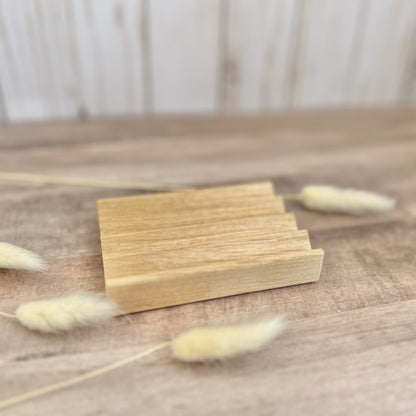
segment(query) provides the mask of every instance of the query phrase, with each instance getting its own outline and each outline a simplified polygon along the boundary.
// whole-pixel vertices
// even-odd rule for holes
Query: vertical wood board
[[[165,112],[175,113],[182,112],[201,112],[214,111],[216,107],[216,99],[218,68],[220,0],[178,0],[172,1],[153,0],[149,1],[151,60],[154,109],[156,113]]]
[[[32,120],[54,118],[73,117],[77,115],[80,90],[77,77],[77,62],[71,37],[70,18],[68,12],[68,2],[57,2],[49,0],[29,0],[22,2],[12,2],[5,0],[1,0],[0,5],[0,81],[4,102],[5,111],[11,121]]]
[[[225,99],[224,108],[228,110],[239,111],[243,110],[247,111],[270,109],[278,109],[284,107],[283,98],[287,80],[288,62],[290,50],[293,46],[292,29],[297,2],[290,0],[266,0],[261,3],[261,7],[253,5],[253,1],[245,0],[230,0],[228,4],[227,36],[225,40],[226,46],[226,57],[223,65],[224,77]]]
[[[399,102],[402,83],[409,55],[416,48],[412,42],[416,23],[416,3],[412,0],[373,0],[369,2],[368,19],[361,41],[361,52],[357,62],[348,96],[344,100],[351,105],[393,105]]]
[[[341,1],[325,0],[306,0],[302,12],[299,40],[294,78],[293,90],[291,94],[291,102],[294,107],[315,106],[326,106],[341,105],[347,91],[347,84],[350,71],[354,69],[350,61],[354,47],[357,19],[358,15],[361,11],[360,7],[362,3],[360,0]]]
[[[145,73],[144,64],[144,52],[147,40],[144,31],[144,27],[147,16],[143,15],[143,0],[73,0],[76,47],[79,55],[80,75],[80,87],[82,92],[84,109],[85,113],[97,116],[141,114],[144,110],[145,84],[150,81],[144,78]]]

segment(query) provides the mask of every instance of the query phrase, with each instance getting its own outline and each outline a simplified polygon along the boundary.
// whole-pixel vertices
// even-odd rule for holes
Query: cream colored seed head
[[[105,298],[102,294],[85,292],[81,292],[65,296],[42,300],[28,302],[20,305],[16,311],[16,317],[22,325],[32,330],[48,333],[70,330],[75,327],[85,326],[97,323],[105,320],[116,315],[118,311],[116,304],[112,300]]]
[[[384,212],[393,209],[395,205],[394,199],[366,191],[353,189],[343,189],[330,186],[311,185],[303,188],[299,196],[300,200],[304,206],[312,210],[336,213],[342,213],[358,215],[368,213]]]
[[[41,271],[46,269],[46,265],[42,259],[36,254],[30,251],[12,244],[4,242],[0,242],[0,268],[15,269],[27,270],[34,271]]]
[[[205,327],[192,329],[176,337],[171,344],[173,356],[182,361],[190,362],[216,360],[228,358],[248,352],[257,350],[262,347],[273,339],[283,331],[285,327],[285,320],[280,316],[274,316],[274,317],[256,322],[244,324],[213,327]]]

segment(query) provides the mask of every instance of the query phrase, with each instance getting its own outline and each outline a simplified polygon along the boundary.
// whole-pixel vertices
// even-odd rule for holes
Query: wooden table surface
[[[120,316],[100,326],[59,335],[42,335],[26,330],[11,319],[1,318],[0,362],[1,366],[0,399],[68,378],[121,359],[167,339],[188,328],[213,323],[222,323],[273,313],[287,314],[290,328],[263,351],[226,362],[200,366],[174,362],[166,349],[133,364],[76,386],[4,410],[3,415],[292,415],[416,415],[416,109],[384,110],[307,112],[277,116],[177,117],[5,126],[0,128],[0,170],[39,173],[99,179],[138,181],[199,186],[207,186],[272,179],[277,193],[295,193],[305,184],[320,183],[368,189],[398,198],[398,208],[391,213],[358,217],[309,212],[293,201],[286,206],[297,215],[299,227],[309,229],[313,248],[323,247],[326,254],[320,282],[133,314],[130,321]],[[1,270],[0,310],[12,313],[20,302],[82,290],[103,291],[104,285],[96,205],[97,198],[131,195],[136,191],[0,182],[0,240],[23,245],[46,257],[50,267],[44,274]]]

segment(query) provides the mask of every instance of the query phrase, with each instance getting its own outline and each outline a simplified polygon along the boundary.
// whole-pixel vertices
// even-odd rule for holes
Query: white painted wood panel
[[[7,112],[6,112],[4,99],[1,87],[1,82],[0,84],[0,123],[8,121]]]
[[[377,106],[416,103],[416,0],[263,0],[259,2],[243,0],[0,0],[0,121],[18,121],[163,113],[283,110],[287,108],[344,106]]]
[[[58,2],[47,0],[29,0],[13,2],[5,0],[0,0],[0,78],[4,102],[5,111],[11,121],[68,117],[74,117],[77,113],[77,103],[79,87],[75,75],[73,55],[69,53],[72,49],[67,11],[64,2]]]
[[[401,84],[400,92],[399,96],[398,103],[402,105],[416,105],[416,23],[415,25],[413,33],[410,44],[410,51],[406,59],[404,75]]]
[[[225,103],[224,107],[228,110],[239,111],[253,111],[285,108],[285,92],[287,85],[291,51],[294,41],[293,34],[294,14],[300,9],[296,6],[300,1],[292,0],[263,0],[260,6],[253,7],[253,2],[249,0],[231,0],[228,4],[227,17],[228,28],[227,32],[225,61],[223,66],[224,74]]]
[[[219,38],[220,0],[176,0],[172,1],[160,0],[150,0],[149,4],[150,20],[150,40],[153,99],[155,112],[203,112],[216,110],[218,81],[219,57]]]
[[[354,34],[361,29],[356,24],[360,22],[359,13],[364,11],[360,8],[364,3],[360,0],[339,1],[327,0],[307,0],[304,4],[302,14],[296,63],[293,86],[291,97],[291,106],[299,107],[321,106],[325,107],[342,105],[348,86],[349,78],[353,65],[355,43],[360,41]]]
[[[98,116],[139,114],[144,111],[145,103],[145,44],[147,40],[145,31],[146,17],[143,13],[143,2],[136,0],[72,0],[74,24],[74,35],[80,71],[80,78],[79,83],[82,96],[81,105],[84,112],[89,115]]]
[[[412,105],[416,105],[416,35],[412,44],[414,48],[412,55],[409,58],[406,71],[406,75],[402,83],[401,93],[400,95],[399,104]]]
[[[401,87],[409,54],[413,52],[415,46],[412,40],[416,23],[416,2],[412,0],[369,0],[368,20],[361,39],[361,53],[354,72],[349,93],[344,97],[344,101],[351,105],[392,105],[400,101]]]

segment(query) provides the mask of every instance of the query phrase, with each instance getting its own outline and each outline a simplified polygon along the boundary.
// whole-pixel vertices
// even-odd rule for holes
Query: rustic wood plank
[[[199,139],[210,136],[218,147],[221,139],[237,138],[242,141],[248,137],[253,144],[252,136],[256,135],[258,140],[272,140],[282,142],[286,146],[293,142],[291,134],[304,137],[305,143],[309,147],[313,141],[318,146],[331,143],[335,135],[341,144],[352,140],[356,143],[366,136],[368,141],[388,139],[395,134],[402,138],[413,134],[414,125],[412,119],[415,113],[414,107],[403,108],[371,109],[345,109],[341,111],[334,109],[324,110],[320,109],[285,112],[281,114],[268,113],[260,115],[233,115],[167,116],[79,121],[64,121],[44,123],[28,123],[3,126],[0,131],[2,139],[0,143],[1,149],[18,149],[24,147],[30,149],[41,146],[55,149],[60,147],[77,148],[83,144],[87,146],[96,143],[102,146],[115,140],[125,143],[129,141],[137,142],[139,138],[158,138],[157,143],[161,144],[173,137],[183,143],[188,140]],[[186,148],[187,152],[198,152],[198,148]],[[170,152],[177,149],[173,146],[169,146]]]
[[[78,68],[77,56],[73,52],[74,48],[70,18],[66,2],[55,2],[48,0],[34,1],[30,0],[19,4],[2,0],[0,4],[0,23],[2,36],[0,36],[0,76],[4,99],[4,104],[10,121],[46,119],[69,117],[77,117],[80,100],[80,87],[77,82]]]
[[[105,235],[101,235],[101,240],[104,244],[113,246],[115,250],[125,250],[133,244],[140,245],[142,250],[146,247],[157,247],[161,250],[165,250],[177,246],[184,247],[195,246],[208,243],[213,236],[221,236],[228,241],[236,241],[248,232],[259,237],[269,233],[275,234],[297,230],[296,221],[293,213],[275,214],[259,216],[236,218],[209,223],[209,222],[199,223],[197,229],[194,224],[171,227],[163,227],[163,234],[164,238],[162,242],[157,234],[157,229],[144,230],[133,232],[127,232],[123,234]]]
[[[202,222],[209,223],[244,217],[252,217],[260,215],[267,215],[279,213],[280,205],[277,201],[271,201],[270,204],[261,204],[245,207],[246,206],[239,207],[203,209],[181,213],[178,215],[175,211],[168,212],[161,218],[152,214],[148,215],[144,214],[138,215],[130,211],[128,215],[121,217],[106,216],[106,222],[101,226],[101,230],[105,232],[110,232],[115,230],[119,233],[129,232],[133,226],[136,231],[156,229],[171,226],[184,226]],[[100,209],[100,215],[104,215],[109,211]],[[125,220],[119,221],[123,218]]]
[[[228,18],[225,42],[225,61],[223,65],[224,77],[225,101],[222,106],[226,109],[234,111],[284,108],[286,103],[284,99],[289,68],[288,66],[290,50],[293,46],[292,29],[296,7],[296,2],[289,0],[271,0],[263,1],[261,7],[255,7],[251,1],[232,0],[228,2]]]
[[[363,2],[356,0],[345,2],[334,2],[330,0],[310,0],[305,2],[302,12],[298,49],[291,96],[291,103],[294,107],[313,106],[329,107],[344,104],[345,97],[350,93],[347,91],[350,74],[355,69],[355,65],[352,61],[355,42],[359,42],[363,40],[355,37]]]
[[[1,78],[1,74],[0,77],[0,123],[4,123],[8,121],[8,117],[5,104],[4,96]],[[1,23],[1,19],[0,17],[0,21]]]
[[[169,270],[182,270],[187,268],[210,265],[209,270],[216,270],[216,265],[224,261],[237,262],[246,256],[246,262],[249,266],[251,259],[262,259],[267,255],[272,259],[274,254],[284,253],[288,251],[305,251],[311,248],[307,231],[280,232],[277,234],[273,232],[258,234],[248,230],[230,238],[216,235],[201,244],[197,243],[183,247],[180,243],[180,238],[165,249],[162,245],[155,244],[112,248],[112,239],[104,239],[103,244],[105,249],[103,255],[105,272],[111,280],[137,275],[156,274],[165,270],[167,277]],[[163,240],[163,231],[158,234]]]
[[[125,116],[152,113],[205,112],[300,108],[304,106],[352,106],[413,104],[416,96],[414,84],[415,2],[411,0],[380,0],[332,2],[328,0],[265,0],[260,4],[247,1],[206,1],[174,0],[167,3],[160,0],[70,0],[59,2],[52,0],[28,0],[24,2],[0,0],[0,82],[4,98],[2,118],[12,122],[38,120],[67,119],[121,115]]]
[[[74,33],[74,40],[79,63],[79,86],[82,96],[82,103],[81,116],[101,116],[142,114],[145,110],[145,99],[149,94],[145,87],[150,84],[146,67],[148,57],[146,53],[148,47],[146,35],[146,17],[142,0],[94,0],[86,2],[79,0],[72,0]]]
[[[139,203],[140,213],[157,217],[161,213],[167,214],[173,210],[178,211],[212,208],[221,208],[240,207],[243,205],[261,205],[262,203],[269,204],[276,207],[277,212],[284,213],[283,199],[274,195],[272,182],[259,182],[239,185],[216,187],[201,189],[196,192],[192,190],[177,191],[173,193],[163,193],[148,195],[137,197],[129,197],[104,200],[97,202],[102,211],[108,210],[119,219],[122,219],[126,214],[131,213],[132,204]]]
[[[412,46],[409,49],[401,81],[401,86],[399,94],[399,98],[398,102],[402,105],[414,105],[416,102],[416,25],[413,30],[413,33],[410,41]]]
[[[232,260],[228,261],[222,261],[218,250],[214,255],[218,260],[213,261],[209,257],[207,262],[200,266],[186,267],[182,264],[177,270],[164,271],[126,277],[117,277],[106,280],[106,295],[117,301],[123,313],[142,311],[204,300],[213,299],[239,294],[247,293],[317,281],[322,267],[323,250],[308,250],[298,251],[299,244],[288,245],[288,251],[281,254],[267,255],[267,251],[276,252],[279,248],[274,240],[271,247],[263,251],[264,243],[251,246],[240,242]],[[206,254],[207,246],[200,250],[192,250],[193,254],[199,259]],[[159,254],[150,266],[154,266],[160,258]],[[217,248],[223,252],[227,247],[218,245]],[[246,253],[242,257],[242,249],[248,248]],[[297,241],[291,236],[289,241]],[[260,253],[258,257],[253,253]],[[306,241],[303,237],[302,242]]]
[[[220,0],[205,0],[197,2],[190,0],[179,0],[167,2],[162,0],[153,0],[149,2],[151,55],[152,75],[152,86],[154,94],[154,109],[155,113],[202,112],[212,111],[216,110],[219,43],[218,39],[220,14]]]
[[[243,413],[264,416],[275,413],[276,409],[283,413],[298,416],[308,413],[314,415],[325,414],[335,416],[342,412],[354,414],[358,406],[362,415],[412,414],[414,407],[413,387],[416,380],[412,369],[416,364],[414,352],[414,315],[416,311],[416,302],[412,300],[340,313],[336,312],[314,318],[296,318],[286,333],[259,355],[243,357],[236,363],[223,363],[195,368],[172,361],[167,351],[161,351],[136,365],[141,369],[127,367],[103,378],[85,382],[82,388],[73,388],[3,412],[8,416],[33,414],[33,406],[50,413],[61,409],[63,415],[90,413],[95,410],[112,414],[138,412],[144,409],[151,415],[169,415],[173,408],[181,408],[183,413],[209,415],[222,411],[235,415]],[[73,351],[65,357],[65,366],[60,355],[35,358],[20,356],[18,361],[10,362],[4,366],[7,390],[16,393],[33,387],[33,377],[22,375],[28,372],[40,374],[45,382],[59,381],[64,373],[66,377],[77,376],[81,368],[90,371],[105,363],[126,357],[138,351],[137,344],[124,338],[125,345],[117,349],[93,349],[80,351],[74,342]],[[224,390],[232,383],[234,394],[225,394]],[[172,335],[181,324],[171,321]],[[227,321],[234,310],[228,310],[227,316],[220,319]],[[56,371],[45,371],[45,362]],[[140,392],[132,389],[131,385],[140,386]],[[89,335],[100,338],[100,334],[96,331]],[[145,322],[141,322],[141,334],[144,333]],[[300,388],[306,393],[300,396],[296,388]],[[71,403],[70,410],[61,403]],[[153,382],[143,383],[144,376]],[[195,320],[204,322],[205,318],[201,316]],[[163,394],[164,400],[159,400],[159,394]],[[166,332],[166,323],[160,323],[163,327]],[[12,383],[17,377],[20,383]]]
[[[402,76],[405,71],[408,59],[414,48],[414,31],[416,16],[416,4],[411,0],[401,0],[397,1],[391,0],[372,0],[369,5],[368,16],[361,40],[360,55],[357,59],[356,68],[351,68],[353,76],[349,91],[349,98],[347,102],[351,105],[393,105],[400,102],[402,83]],[[399,73],[399,77],[393,77],[392,73]],[[386,29],[381,31],[381,26]]]
[[[92,178],[180,180],[183,184],[212,186],[273,178],[276,193],[295,192],[307,183],[326,183],[378,191],[398,198],[397,210],[383,215],[358,217],[328,215],[307,211],[295,202],[286,202],[286,208],[296,214],[299,228],[309,229],[312,247],[322,247],[326,254],[319,282],[282,288],[134,314],[131,323],[122,317],[109,321],[106,325],[59,335],[44,336],[27,331],[12,320],[1,318],[3,341],[0,345],[2,377],[0,399],[92,370],[166,340],[191,327],[249,319],[262,314],[284,313],[290,322],[287,332],[260,353],[211,366],[192,366],[179,364],[170,358],[168,351],[161,351],[136,364],[72,388],[3,411],[5,416],[32,416],[34,407],[39,414],[129,414],[170,415],[175,408],[183,414],[271,415],[275,413],[312,416],[349,414],[410,416],[415,408],[415,334],[416,292],[414,244],[416,236],[415,109],[309,112],[276,116],[203,118],[171,117],[147,119],[0,126],[1,169],[55,173]],[[96,207],[96,200],[134,195],[133,191],[22,184],[1,182],[0,219],[1,240],[23,245],[43,255],[51,267],[43,274],[1,271],[0,310],[12,313],[19,302],[81,290],[104,291],[103,272]]]
[[[283,198],[274,196],[271,182],[266,182],[255,184],[246,184],[238,186],[202,189],[197,191],[187,191],[172,193],[167,193],[145,196],[98,200],[99,215],[105,220],[101,226],[101,230],[106,233],[126,233],[132,231],[159,229],[163,227],[190,225],[197,223],[204,224],[244,217],[251,217],[261,214],[280,214],[285,212]]]

